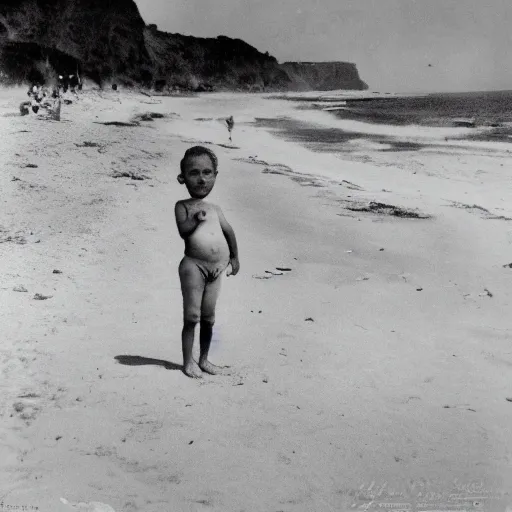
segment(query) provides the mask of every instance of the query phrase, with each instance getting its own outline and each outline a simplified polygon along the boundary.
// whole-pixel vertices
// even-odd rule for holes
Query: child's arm
[[[180,236],[185,239],[191,235],[195,230],[200,223],[205,220],[205,211],[200,211],[189,217],[188,210],[185,205],[180,201],[175,204],[175,216],[178,229]]]
[[[227,275],[235,275],[238,273],[240,266],[238,255],[238,250],[236,238],[234,231],[230,224],[226,220],[219,206],[217,210],[221,228],[228,244],[230,251],[230,261],[232,269],[231,274]]]

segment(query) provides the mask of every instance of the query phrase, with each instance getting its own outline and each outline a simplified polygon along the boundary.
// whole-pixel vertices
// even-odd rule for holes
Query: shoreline
[[[407,490],[413,481],[440,493],[457,482],[481,481],[504,496],[512,480],[509,459],[512,449],[508,428],[512,415],[509,367],[510,293],[505,265],[512,260],[508,220],[489,218],[477,204],[495,216],[512,217],[509,178],[494,156],[387,153],[371,162],[345,160],[283,141],[250,123],[262,108],[286,114],[287,105],[248,96],[224,95],[148,100],[147,96],[90,93],[63,110],[61,124],[28,118],[0,118],[4,139],[4,214],[0,236],[12,238],[0,244],[4,266],[1,320],[5,327],[2,370],[6,387],[2,401],[5,462],[0,468],[4,504],[39,506],[42,511],[72,510],[60,498],[75,502],[102,502],[117,511],[212,510],[349,510],[355,491],[372,481]],[[236,231],[241,253],[241,274],[223,283],[212,350],[214,362],[235,366],[235,376],[193,382],[179,372],[181,308],[177,266],[184,249],[174,226],[173,204],[185,194],[175,179],[183,150],[195,143],[208,143],[220,157],[219,177],[211,201],[219,203]],[[374,201],[428,214],[430,218],[400,218],[389,211],[353,210]],[[110,122],[128,123],[136,115],[147,111],[167,114],[165,118],[129,126],[101,125]],[[236,121],[231,144],[221,120],[232,113]],[[144,180],[112,176],[125,171]],[[53,297],[42,301],[32,299],[35,293]],[[275,275],[281,267],[293,269],[285,275]],[[474,177],[481,169],[487,183]],[[13,292],[21,284],[28,292]]]
[[[352,91],[338,91],[317,96],[316,92],[299,95],[282,95],[281,99],[292,101],[304,109],[304,119],[309,115],[310,122],[338,130],[341,141],[347,135],[354,137],[357,133],[362,137],[377,139],[382,138],[396,139],[400,141],[434,142],[463,141],[466,145],[472,141],[481,144],[490,142],[489,149],[493,149],[493,144],[500,144],[503,150],[512,149],[512,118],[510,112],[502,106],[508,104],[512,91],[481,92],[442,94],[390,94],[384,97],[381,93],[371,92],[362,95]],[[311,114],[310,110],[316,110],[317,114]],[[329,113],[330,121],[324,114]],[[279,100],[280,96],[270,96]]]

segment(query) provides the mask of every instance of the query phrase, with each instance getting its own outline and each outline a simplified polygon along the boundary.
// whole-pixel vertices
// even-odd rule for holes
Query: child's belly
[[[213,263],[229,262],[229,247],[220,226],[218,227],[205,224],[199,226],[195,231],[187,240],[185,254],[190,257]]]

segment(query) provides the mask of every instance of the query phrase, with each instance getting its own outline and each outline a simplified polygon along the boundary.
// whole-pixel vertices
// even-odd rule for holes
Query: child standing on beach
[[[239,270],[238,250],[235,234],[219,207],[204,200],[212,190],[218,173],[217,169],[218,161],[216,156],[210,149],[200,146],[195,146],[187,150],[180,164],[180,172],[178,182],[186,185],[191,198],[177,202],[175,206],[175,214],[178,230],[185,243],[185,255],[179,266],[179,273],[183,298],[184,323],[182,333],[183,369],[186,375],[193,378],[202,378],[202,371],[211,374],[224,374],[228,373],[224,368],[216,366],[207,361],[215,318],[215,308],[220,288],[222,273],[230,266],[226,275],[236,275]],[[198,363],[192,357],[195,327],[200,322],[200,355]]]

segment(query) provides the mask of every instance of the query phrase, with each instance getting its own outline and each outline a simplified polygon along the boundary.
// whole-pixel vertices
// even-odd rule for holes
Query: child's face
[[[180,177],[182,178],[180,182],[185,184],[189,193],[193,198],[202,199],[206,197],[212,190],[216,179],[217,173],[209,156],[205,154],[205,155],[189,157],[184,164],[184,170]]]

